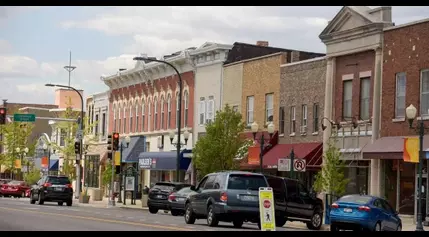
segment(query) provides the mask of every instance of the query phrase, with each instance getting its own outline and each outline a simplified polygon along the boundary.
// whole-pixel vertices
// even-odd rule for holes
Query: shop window
[[[99,164],[100,156],[98,155],[94,155],[92,156],[86,156],[85,165],[85,169],[84,167],[85,173],[85,185],[86,187],[97,188],[99,187],[99,170],[100,162]]]

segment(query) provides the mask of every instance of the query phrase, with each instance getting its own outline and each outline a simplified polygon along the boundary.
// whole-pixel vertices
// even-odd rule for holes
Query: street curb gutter
[[[148,208],[142,208],[132,207],[120,206],[119,208],[131,210],[137,210],[144,211],[148,211]]]
[[[330,225],[325,224],[321,226],[321,230],[325,231],[329,231],[330,229]]]

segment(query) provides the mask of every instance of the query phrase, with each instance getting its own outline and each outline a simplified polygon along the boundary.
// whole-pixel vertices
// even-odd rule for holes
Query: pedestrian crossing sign
[[[259,188],[259,204],[260,218],[261,230],[264,231],[276,231],[275,218],[275,206],[273,196],[273,191],[271,187],[263,187]]]

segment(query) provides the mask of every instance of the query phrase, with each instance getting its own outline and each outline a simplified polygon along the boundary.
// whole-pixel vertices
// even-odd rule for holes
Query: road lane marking
[[[98,218],[81,216],[77,216],[64,214],[54,213],[49,213],[45,212],[21,209],[12,208],[0,207],[0,209],[19,212],[26,212],[47,215],[65,217],[79,219],[89,220],[103,222],[109,223],[122,224],[138,226],[154,228],[159,229],[167,229],[177,231],[193,231],[192,229],[177,227],[158,225],[142,223],[130,222],[123,221],[113,220]]]

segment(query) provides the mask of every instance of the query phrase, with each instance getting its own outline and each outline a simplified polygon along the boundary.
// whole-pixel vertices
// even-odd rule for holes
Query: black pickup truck
[[[285,225],[287,221],[298,221],[306,223],[308,228],[312,230],[318,230],[321,228],[323,219],[323,203],[321,199],[317,198],[314,192],[309,192],[302,183],[301,184],[298,180],[274,176],[265,175],[269,185],[273,190],[275,205],[276,215],[275,219],[277,228]]]

